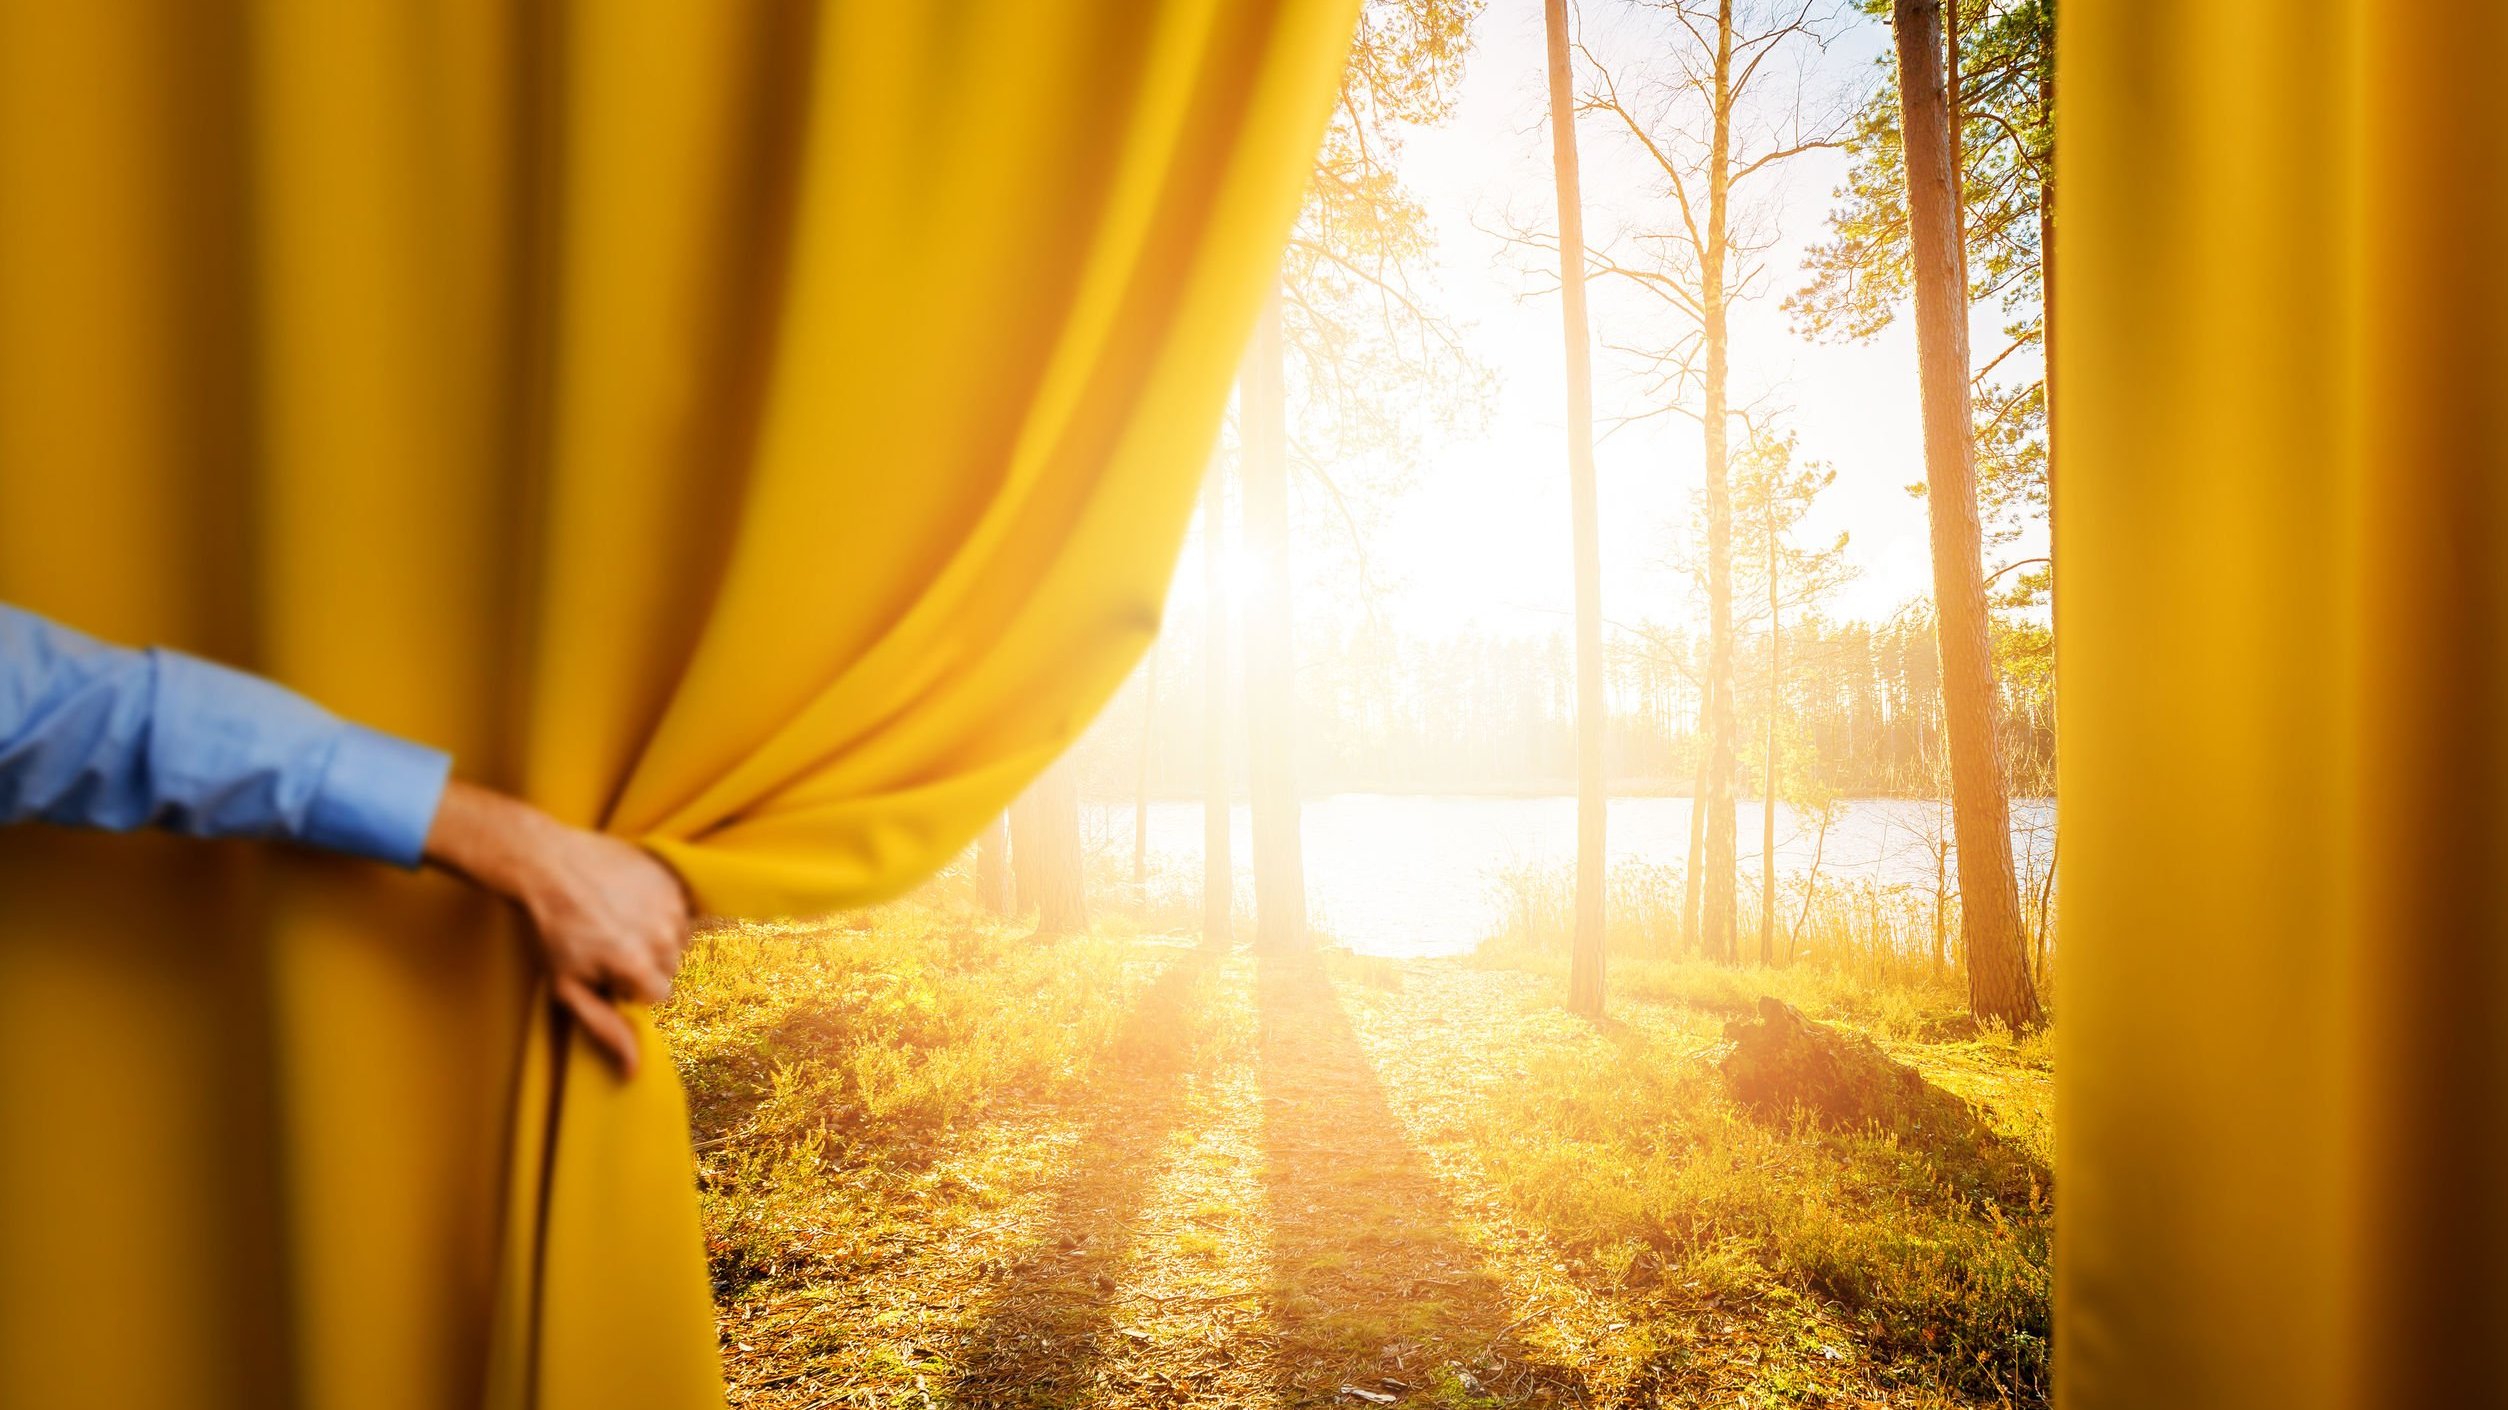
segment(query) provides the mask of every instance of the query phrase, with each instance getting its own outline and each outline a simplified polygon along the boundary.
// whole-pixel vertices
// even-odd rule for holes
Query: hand
[[[457,780],[449,784],[426,842],[427,858],[520,905],[528,916],[556,996],[626,1079],[635,1076],[640,1056],[634,1029],[615,1006],[621,1000],[662,1001],[689,939],[692,920],[688,897],[676,874],[649,852],[618,838],[565,825],[534,807],[493,791]]]

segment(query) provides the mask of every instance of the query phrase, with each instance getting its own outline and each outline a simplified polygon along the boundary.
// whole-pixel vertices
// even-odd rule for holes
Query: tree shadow
[[[1515,1305],[1483,1256],[1459,1234],[1450,1198],[1407,1137],[1329,976],[1316,957],[1263,955],[1257,965],[1262,1148],[1271,1262],[1271,1315],[1284,1368],[1280,1389],[1289,1403],[1332,1403],[1344,1383],[1380,1393],[1441,1386],[1450,1394],[1478,1389],[1512,1399],[1547,1394],[1572,1405],[1592,1398],[1581,1370],[1552,1363],[1513,1336],[1539,1309]]]
[[[1115,1055],[1106,1086],[1089,1096],[1096,1113],[1078,1135],[1069,1165],[1026,1247],[998,1263],[998,1281],[981,1315],[959,1329],[948,1403],[968,1407],[1064,1406],[1091,1398],[1106,1358],[1118,1308],[1115,1279],[1139,1237],[1135,1227],[1156,1192],[1163,1148],[1184,1118],[1189,1076],[1208,1066],[1212,1057],[1196,1019],[1224,952],[1210,945],[1179,949],[1177,959],[1144,989],[1114,1041]]]

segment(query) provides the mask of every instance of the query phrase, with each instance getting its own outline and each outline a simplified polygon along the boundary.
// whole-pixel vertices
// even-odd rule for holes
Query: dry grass
[[[1038,942],[958,912],[906,904],[831,927],[725,930],[706,938],[665,1017],[692,1095],[732,1404],[740,1406],[1363,1406],[1344,1386],[1416,1405],[1935,1405],[2039,1402],[2043,1389],[2046,1215],[1982,1207],[1888,1137],[1755,1121],[1726,1099],[1712,1070],[1721,992],[1686,1001],[1659,975],[1598,1028],[1562,1014],[1547,976],[1487,964],[1255,958],[1142,936]],[[2013,1140],[2043,1145],[2044,1055],[1991,1038],[1927,1044],[1889,1034],[1892,1049],[1987,1109]]]

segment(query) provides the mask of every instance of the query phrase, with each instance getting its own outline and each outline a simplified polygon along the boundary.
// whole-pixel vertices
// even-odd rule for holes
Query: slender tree
[[[1012,916],[1033,915],[1038,909],[1043,882],[1040,863],[1047,849],[1038,838],[1040,823],[1036,815],[1036,793],[1042,785],[1040,780],[1014,801],[1008,811],[1006,827],[1010,841],[1010,862],[1012,877]]]
[[[1006,816],[996,815],[978,836],[975,879],[978,902],[990,914],[1005,917],[1014,914],[1014,897],[1012,888],[1009,833]]]
[[[1229,679],[1224,522],[1226,481],[1223,462],[1214,456],[1203,497],[1204,651],[1204,708],[1202,778],[1204,803],[1203,936],[1214,943],[1232,938],[1234,885],[1232,868],[1231,805],[1225,728]]]
[[[1334,117],[1318,154],[1306,204],[1291,234],[1279,294],[1266,309],[1240,385],[1241,515],[1250,582],[1244,634],[1258,947],[1300,946],[1307,941],[1302,858],[1298,850],[1290,490],[1292,466],[1324,494],[1359,548],[1353,488],[1337,478],[1346,464],[1402,460],[1406,433],[1425,415],[1453,418],[1486,383],[1448,322],[1432,311],[1413,282],[1434,249],[1425,213],[1402,187],[1392,163],[1404,128],[1438,121],[1448,113],[1481,0],[1367,0],[1361,10]]]
[[[1734,533],[1732,499],[1730,311],[1756,284],[1749,260],[1767,247],[1744,238],[1736,200],[1744,184],[1809,151],[1834,146],[1848,116],[1807,92],[1802,71],[1769,62],[1793,48],[1824,44],[1834,19],[1821,0],[1737,5],[1736,0],[1658,0],[1644,6],[1673,20],[1669,58],[1659,79],[1624,86],[1606,63],[1587,53],[1592,85],[1581,104],[1621,128],[1660,178],[1670,202],[1671,228],[1647,241],[1648,256],[1631,263],[1602,248],[1585,252],[1596,273],[1628,281],[1658,299],[1694,331],[1649,358],[1670,395],[1666,406],[1696,415],[1702,432],[1708,656],[1699,698],[1703,786],[1693,812],[1700,818],[1698,936],[1703,951],[1730,962],[1738,958]]]
[[[1768,645],[1767,707],[1764,713],[1761,867],[1760,965],[1773,965],[1776,904],[1776,822],[1780,765],[1778,729],[1782,691],[1781,573],[1775,495],[1768,495],[1763,502],[1762,526],[1767,570]]]
[[[2043,1016],[2028,971],[2022,920],[2011,851],[2008,802],[2001,757],[1972,446],[1964,279],[1945,77],[1941,0],[1893,0],[1899,72],[1935,592],[1936,628],[1951,779],[1959,881],[1972,1013],[2020,1028],[2036,1027]]]
[[[1080,835],[1077,778],[1072,762],[1067,759],[1056,762],[1011,809],[1012,857],[1020,910],[1035,909],[1038,935],[1053,936],[1078,933],[1087,929],[1083,848]]]
[[[1145,891],[1148,877],[1147,856],[1149,821],[1149,797],[1156,718],[1157,692],[1160,657],[1159,644],[1154,639],[1144,667],[1144,686],[1138,768],[1136,779],[1134,820],[1135,828],[1132,880],[1136,895]]]
[[[1294,677],[1292,589],[1289,537],[1286,397],[1280,307],[1277,294],[1264,302],[1239,385],[1243,475],[1241,502],[1242,538],[1252,571],[1245,630],[1245,680],[1257,949],[1294,950],[1308,943],[1299,804],[1294,757]]]
[[[1762,812],[1759,962],[1770,965],[1776,959],[1776,821],[1779,803],[1790,787],[1784,780],[1785,749],[1781,741],[1785,708],[1783,611],[1788,607],[1807,607],[1826,597],[1853,575],[1843,556],[1849,539],[1843,532],[1827,547],[1797,546],[1789,538],[1822,492],[1835,482],[1835,470],[1817,462],[1796,466],[1796,438],[1764,422],[1746,422],[1748,438],[1736,487],[1740,511],[1753,520],[1758,544],[1750,551],[1737,551],[1738,568],[1745,574],[1756,571],[1762,584],[1768,657],[1762,727]]]
[[[1571,1010],[1597,1018],[1604,1012],[1604,886],[1606,806],[1603,771],[1604,699],[1601,662],[1598,500],[1593,450],[1591,336],[1587,317],[1583,233],[1566,0],[1546,0],[1547,68],[1562,285],[1574,587],[1578,817],[1577,879],[1568,1002]]]
[[[1732,0],[1722,0],[1717,8],[1710,102],[1712,130],[1707,173],[1707,226],[1700,239],[1700,306],[1705,367],[1702,414],[1710,640],[1705,738],[1708,755],[1707,825],[1702,861],[1705,877],[1702,913],[1703,931],[1725,960],[1736,959],[1736,902],[1734,652],[1729,433],[1729,275],[1733,21]]]
[[[1969,299],[2003,313],[2005,342],[1972,371],[1977,476],[1989,547],[2005,547],[2036,519],[2052,517],[2052,423],[2057,396],[2048,357],[2055,321],[2054,0],[1964,0],[1945,16],[1944,77],[1961,192],[1957,224]],[[1882,80],[1843,138],[1850,162],[1829,216],[1830,236],[1806,252],[1807,283],[1785,302],[1799,332],[1818,339],[1867,340],[1893,321],[1911,293],[1908,217],[1896,69],[1885,61]],[[2009,606],[2044,604],[2052,592],[2053,562],[2038,559],[2019,564],[1998,590],[1998,601]],[[1887,17],[1892,0],[1856,0],[1863,10]]]

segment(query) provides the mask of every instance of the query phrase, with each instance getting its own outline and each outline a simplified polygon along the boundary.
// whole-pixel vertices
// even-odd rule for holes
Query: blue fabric
[[[173,651],[111,647],[15,607],[0,603],[0,823],[35,821],[121,830],[153,825],[195,835],[277,838],[408,867],[417,865],[449,773],[450,756],[340,720],[297,694],[259,678]]]

